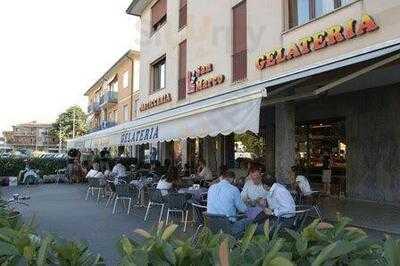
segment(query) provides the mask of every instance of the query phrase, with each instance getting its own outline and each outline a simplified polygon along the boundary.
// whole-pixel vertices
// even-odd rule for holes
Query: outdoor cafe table
[[[196,201],[201,201],[202,199],[202,195],[207,194],[208,190],[207,188],[201,187],[199,189],[189,188],[183,188],[179,190],[178,189],[178,193],[187,193],[193,195],[193,199],[198,200]]]

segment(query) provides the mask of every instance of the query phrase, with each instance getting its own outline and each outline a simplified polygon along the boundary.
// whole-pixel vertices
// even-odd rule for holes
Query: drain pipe
[[[130,110],[131,108],[130,117],[130,121],[134,120],[133,119],[133,112],[134,94],[134,59],[132,59],[128,54],[127,58],[130,60],[131,64],[131,99]]]

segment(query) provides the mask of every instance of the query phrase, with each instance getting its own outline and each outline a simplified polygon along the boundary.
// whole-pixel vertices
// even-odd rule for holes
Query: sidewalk
[[[400,236],[400,208],[394,206],[381,204],[373,202],[350,200],[342,200],[331,198],[325,198],[321,197],[321,206],[320,206],[323,216],[326,221],[335,221],[337,213],[352,219],[352,225],[366,229],[380,231],[388,234]]]

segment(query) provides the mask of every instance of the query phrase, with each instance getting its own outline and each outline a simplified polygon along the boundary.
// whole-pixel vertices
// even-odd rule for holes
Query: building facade
[[[140,57],[139,52],[130,50],[125,54],[84,94],[88,97],[89,128],[91,132],[102,130],[133,120],[138,115],[139,85],[138,73],[140,68]]]
[[[263,1],[229,0],[179,0],[133,0],[126,13],[141,17],[140,96],[139,100],[138,119],[99,134],[94,134],[72,141],[69,146],[85,146],[89,144],[139,147],[137,157],[143,157],[143,148],[150,154],[158,154],[157,160],[169,159],[185,163],[200,158],[204,159],[216,175],[220,165],[233,166],[234,134],[249,132],[263,137],[265,142],[264,162],[268,171],[282,182],[288,182],[290,168],[295,164],[301,166],[314,184],[321,184],[323,169],[331,172],[332,194],[353,199],[369,200],[400,205],[400,123],[398,114],[400,110],[400,79],[398,75],[400,55],[400,32],[399,28],[400,2],[391,0],[285,0]]]
[[[54,152],[58,152],[58,138],[50,134],[51,124],[41,124],[35,121],[26,123],[13,126],[11,131],[4,131],[3,134],[4,135],[6,144],[12,147],[13,150],[26,151],[35,151]]]
[[[252,86],[265,85],[267,96],[263,98],[260,113],[260,132],[266,140],[265,162],[268,169],[285,183],[291,165],[302,164],[316,183],[321,181],[323,158],[328,154],[332,163],[334,193],[345,197],[400,204],[400,198],[397,192],[400,188],[399,129],[398,117],[392,116],[399,112],[399,81],[396,75],[398,59],[394,53],[400,37],[399,23],[396,19],[400,14],[400,2],[389,0],[304,0],[244,1],[238,0],[200,1],[134,0],[126,12],[140,17],[142,22],[141,37],[141,65],[140,78],[143,96],[139,102],[146,107],[141,110],[144,116],[176,108]],[[218,137],[204,139],[205,146],[213,151],[218,144]],[[170,99],[147,109],[146,102],[166,96]]]

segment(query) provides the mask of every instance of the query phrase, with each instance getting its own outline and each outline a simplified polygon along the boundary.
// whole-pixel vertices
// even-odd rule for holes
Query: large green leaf
[[[4,242],[0,242],[0,256],[10,256],[19,255],[19,252],[17,248],[13,245],[9,243]]]
[[[341,241],[341,240],[331,244],[324,248],[314,261],[311,266],[318,266],[331,259],[343,256],[343,255],[351,253],[352,251],[356,249],[356,247],[353,243],[346,241]]]
[[[268,263],[267,265],[262,265],[265,266],[294,266],[293,262],[292,262],[286,258],[282,257],[277,257],[275,258]]]
[[[161,237],[162,240],[167,240],[173,235],[176,230],[178,226],[178,225],[173,224],[169,226],[164,230],[164,231]]]
[[[389,266],[399,266],[400,264],[400,242],[398,239],[397,241],[390,238],[389,238],[385,241],[384,246],[384,254],[383,254]]]

